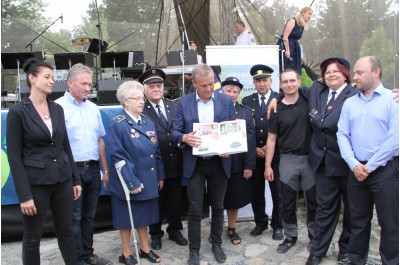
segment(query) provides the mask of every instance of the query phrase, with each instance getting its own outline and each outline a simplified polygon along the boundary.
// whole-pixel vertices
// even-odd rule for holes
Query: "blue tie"
[[[262,96],[261,99],[261,111],[263,115],[266,111],[266,105],[264,99],[265,101],[265,96]]]
[[[158,110],[158,114],[162,123],[166,129],[167,128],[168,128],[169,123],[168,122],[164,115],[163,114],[160,108],[160,105],[157,104],[156,107]]]

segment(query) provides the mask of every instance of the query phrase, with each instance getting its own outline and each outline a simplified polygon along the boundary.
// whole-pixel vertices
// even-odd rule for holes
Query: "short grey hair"
[[[120,102],[123,107],[125,107],[124,100],[132,95],[135,90],[143,92],[144,90],[144,88],[142,84],[137,81],[126,81],[119,86],[116,93],[117,100]]]
[[[87,66],[81,63],[76,63],[78,64],[73,65],[70,69],[68,73],[67,81],[68,80],[75,80],[78,75],[82,73],[87,73],[91,75],[93,75],[93,71]]]
[[[211,73],[215,74],[214,73],[213,69],[209,66],[205,64],[197,64],[192,70],[192,78],[195,83],[197,81],[197,77],[200,76],[202,77],[207,76]]]

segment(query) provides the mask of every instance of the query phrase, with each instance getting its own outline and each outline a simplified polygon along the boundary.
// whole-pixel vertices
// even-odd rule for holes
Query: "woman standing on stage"
[[[286,23],[283,33],[282,37],[279,39],[277,44],[280,45],[280,49],[285,49],[284,59],[282,63],[282,56],[279,56],[281,67],[284,62],[284,69],[290,68],[295,69],[301,76],[301,49],[300,45],[298,41],[302,36],[305,29],[307,29],[309,20],[310,20],[313,14],[313,10],[309,7],[305,7],[301,9],[300,13],[293,18],[289,19]],[[282,67],[279,68],[282,69]]]

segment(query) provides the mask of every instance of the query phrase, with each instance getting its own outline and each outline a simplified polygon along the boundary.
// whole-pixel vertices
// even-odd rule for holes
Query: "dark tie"
[[[158,110],[158,114],[162,123],[166,129],[167,127],[168,129],[168,125],[169,125],[167,120],[163,114],[160,108],[160,105],[157,104],[156,107]]]
[[[266,105],[264,99],[265,101],[265,96],[262,96],[261,99],[261,111],[263,115],[266,111]]]
[[[330,111],[332,110],[334,101],[335,99],[336,91],[333,91],[331,94],[331,98],[328,103],[327,106],[327,110]]]
[[[141,124],[141,120],[138,120],[137,123],[140,127],[142,123]]]

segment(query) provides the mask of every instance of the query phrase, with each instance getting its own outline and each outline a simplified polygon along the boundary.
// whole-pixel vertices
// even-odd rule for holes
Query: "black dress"
[[[248,147],[248,152],[231,155],[232,159],[232,166],[231,175],[228,181],[224,202],[224,209],[238,209],[245,206],[251,202],[251,178],[247,180],[243,178],[244,169],[255,169],[256,157],[256,145],[255,128],[251,110],[243,105],[236,103],[235,106],[236,114],[236,118],[246,120],[247,139]]]

